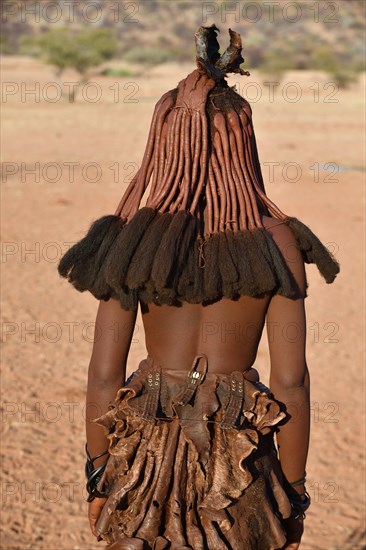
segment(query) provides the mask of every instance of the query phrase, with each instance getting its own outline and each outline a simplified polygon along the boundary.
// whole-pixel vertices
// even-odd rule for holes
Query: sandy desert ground
[[[3,59],[3,81],[8,85],[3,96],[2,185],[2,262],[3,368],[2,391],[2,549],[92,550],[99,548],[88,528],[84,487],[84,396],[97,302],[90,294],[80,294],[59,277],[55,266],[68,245],[82,237],[92,220],[108,213],[113,213],[127,182],[142,158],[154,105],[163,92],[173,87],[193,69],[193,65],[166,65],[150,70],[146,76],[117,79],[97,76],[74,105],[56,98],[52,70],[33,59],[8,57]],[[363,108],[364,78],[347,90],[335,90],[324,73],[289,73],[275,89],[273,102],[269,95],[269,87],[255,73],[248,79],[241,77],[239,90],[252,99],[255,128],[268,195],[286,212],[301,219],[335,252],[342,270],[333,285],[327,285],[314,265],[307,266],[310,293],[307,302],[307,358],[311,376],[312,430],[308,466],[308,489],[314,501],[307,515],[301,550],[345,550],[364,548],[364,394],[364,166]],[[128,375],[145,355],[143,327],[139,316],[128,362]],[[264,382],[268,384],[269,360],[266,338],[262,339],[256,365]],[[76,74],[63,74],[62,82],[77,80]],[[230,85],[240,81],[232,75]]]

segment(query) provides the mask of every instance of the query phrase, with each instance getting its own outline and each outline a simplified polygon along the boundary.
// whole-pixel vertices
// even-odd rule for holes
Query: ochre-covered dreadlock
[[[178,84],[176,88],[165,93],[156,104],[152,119],[146,148],[140,168],[125,192],[114,215],[104,216],[93,223],[84,239],[75,244],[62,258],[58,267],[60,275],[67,278],[80,291],[89,290],[96,298],[107,300],[112,296],[118,298],[125,309],[136,309],[139,301],[173,304],[182,301],[207,304],[224,297],[233,298],[242,295],[259,296],[268,291],[294,298],[299,295],[296,283],[271,235],[263,226],[262,215],[272,216],[290,226],[295,235],[305,262],[315,263],[327,283],[332,283],[339,271],[339,263],[309,228],[295,217],[287,216],[267,197],[261,172],[253,126],[251,108],[247,101],[228,85],[224,77],[228,73],[250,74],[239,67],[243,61],[241,36],[230,29],[230,45],[220,57],[216,35],[218,28],[214,25],[199,28],[196,34],[197,68]],[[142,198],[146,196],[146,205],[141,207]]]

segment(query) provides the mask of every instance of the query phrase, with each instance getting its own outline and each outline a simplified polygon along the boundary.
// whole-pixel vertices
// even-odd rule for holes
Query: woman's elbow
[[[122,385],[124,378],[125,373],[123,368],[120,366],[104,364],[95,364],[91,363],[89,367],[88,376],[88,386],[99,389],[103,389],[116,386],[117,383]]]
[[[304,363],[298,366],[293,365],[293,368],[285,369],[279,369],[275,372],[271,371],[271,386],[275,386],[282,389],[290,392],[294,391],[298,388],[310,388],[310,375],[306,361]]]

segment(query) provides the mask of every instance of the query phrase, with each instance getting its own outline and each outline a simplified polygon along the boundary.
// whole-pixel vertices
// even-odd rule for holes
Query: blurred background
[[[194,34],[200,25],[216,24],[222,53],[229,44],[229,27],[242,34],[244,67],[251,76],[229,75],[228,82],[251,103],[261,165],[268,196],[285,212],[304,221],[340,261],[341,271],[334,283],[327,286],[314,265],[307,266],[309,285],[307,302],[307,358],[311,379],[312,431],[308,467],[308,489],[313,501],[306,518],[302,550],[340,550],[365,548],[364,434],[364,254],[365,143],[364,134],[365,52],[365,4],[364,0],[324,1],[183,2],[176,0],[131,2],[66,0],[50,1],[1,1],[1,54],[2,318],[2,462],[1,503],[3,507],[1,549],[100,549],[88,530],[83,474],[86,375],[94,337],[94,323],[98,302],[89,294],[80,294],[57,274],[57,263],[68,247],[83,236],[93,220],[114,212],[123,192],[142,161],[155,102],[196,67]],[[128,375],[146,355],[142,324],[139,313],[128,362]],[[263,335],[255,365],[267,385],[269,374],[268,345]],[[230,321],[218,330],[217,337],[229,338]]]

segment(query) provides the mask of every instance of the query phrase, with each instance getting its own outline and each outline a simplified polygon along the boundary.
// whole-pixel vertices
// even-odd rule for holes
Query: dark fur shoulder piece
[[[143,302],[174,305],[184,302],[207,304],[223,298],[236,299],[241,295],[258,296],[270,292],[296,299],[299,295],[299,290],[287,265],[270,232],[262,228],[257,228],[252,231],[226,231],[210,235],[205,241],[201,239],[196,218],[189,213],[180,211],[174,214],[162,213],[148,207],[143,207],[126,223],[118,216],[104,216],[93,223],[85,237],[77,243],[62,257],[58,267],[59,274],[67,279],[79,291],[89,290],[97,299],[107,300],[112,297],[118,299],[125,310],[137,309],[139,297]],[[285,221],[292,230],[298,242],[305,263],[315,263],[327,283],[332,283],[339,271],[339,263],[308,227],[293,216]]]
[[[90,290],[95,296],[94,284],[111,246],[125,224],[119,216],[107,215],[98,219],[92,223],[85,237],[72,246],[63,256],[58,265],[58,271],[61,276],[68,279],[78,291]]]
[[[340,271],[340,265],[332,253],[328,250],[314,233],[310,229],[310,228],[295,217],[289,217],[285,222],[292,230],[299,244],[304,262],[309,263],[315,263],[324,279],[329,284],[333,282]]]

